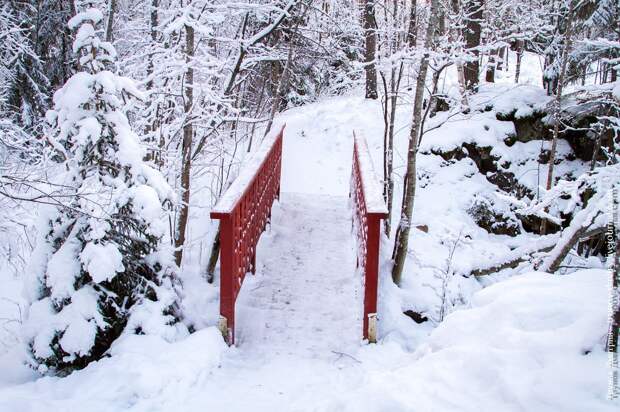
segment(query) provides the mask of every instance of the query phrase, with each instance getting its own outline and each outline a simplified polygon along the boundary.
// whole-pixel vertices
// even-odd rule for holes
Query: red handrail
[[[236,179],[211,212],[211,219],[220,219],[220,329],[229,345],[233,345],[235,337],[235,302],[245,276],[248,271],[255,273],[256,257],[256,245],[271,216],[271,210],[274,200],[280,196],[283,126],[279,133],[269,136],[247,162]]]
[[[353,203],[353,221],[356,233],[357,243],[357,265],[362,268],[364,275],[364,302],[363,337],[372,343],[376,342],[377,329],[376,324],[379,258],[380,240],[380,222],[388,215],[381,189],[380,183],[376,177],[365,139],[354,134],[354,143],[352,173],[350,193]]]

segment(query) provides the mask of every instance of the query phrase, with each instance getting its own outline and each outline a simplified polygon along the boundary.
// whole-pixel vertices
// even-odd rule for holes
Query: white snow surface
[[[602,270],[583,270],[563,277],[528,272],[483,288],[476,280],[454,276],[449,292],[459,304],[451,305],[442,323],[430,321],[418,326],[401,313],[410,308],[434,318],[437,314],[437,276],[471,267],[476,261],[489,260],[529,241],[487,234],[464,211],[476,196],[489,196],[489,183],[466,158],[448,165],[438,155],[419,155],[419,187],[414,210],[414,225],[428,224],[428,232],[413,230],[402,289],[389,282],[389,266],[385,258],[381,268],[379,307],[379,343],[371,346],[361,341],[362,282],[355,268],[355,250],[348,199],[353,143],[352,130],[364,130],[373,164],[380,165],[383,133],[380,104],[356,96],[331,99],[283,113],[277,122],[287,124],[284,141],[281,201],[274,206],[272,222],[258,245],[256,276],[247,276],[237,302],[237,347],[227,348],[214,325],[217,318],[217,298],[190,266],[184,269],[184,310],[200,330],[174,343],[159,336],[124,335],[114,345],[109,356],[65,378],[39,377],[20,363],[25,357],[19,344],[0,356],[0,411],[118,411],[200,411],[207,410],[246,411],[615,411],[619,407],[606,401],[608,362],[603,348],[607,324],[607,273]],[[410,105],[403,105],[398,111],[395,153],[396,194],[400,197]],[[504,125],[482,115],[478,121],[489,126],[488,141],[501,150]],[[89,342],[74,335],[65,344],[75,352]],[[136,323],[147,322],[151,315],[146,311],[134,314]],[[90,323],[97,320],[76,306],[75,313]],[[453,244],[457,245],[454,262],[446,258]],[[384,238],[381,254],[389,256],[389,242]],[[458,135],[446,139],[458,146]],[[430,134],[424,137],[432,145],[435,141]],[[462,126],[472,119],[456,119]]]
[[[125,270],[122,260],[122,255],[119,251],[117,246],[111,243],[102,244],[100,243],[88,242],[79,256],[85,269],[90,275],[95,283],[99,283],[113,279],[116,274]]]
[[[383,196],[382,186],[376,174],[368,148],[366,140],[362,133],[358,131],[355,135],[355,140],[358,152],[358,156],[364,197],[367,213],[383,213],[387,214],[387,208]]]

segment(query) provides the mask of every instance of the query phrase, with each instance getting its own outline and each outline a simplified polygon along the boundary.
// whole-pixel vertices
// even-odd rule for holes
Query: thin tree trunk
[[[215,268],[218,260],[221,246],[220,241],[220,230],[218,226],[215,238],[214,238],[209,259],[207,266],[207,270],[206,279],[208,283],[213,283],[214,279]]]
[[[423,107],[424,92],[429,63],[429,52],[433,45],[437,27],[438,0],[431,0],[430,15],[424,45],[425,51],[420,63],[416,84],[412,122],[409,138],[407,161],[407,169],[404,182],[403,206],[401,212],[401,217],[396,234],[392,257],[394,262],[392,273],[392,279],[396,284],[400,285],[408,248],[408,244],[416,186],[416,157],[420,128],[420,124]]]
[[[261,83],[261,89],[258,100],[256,105],[255,118],[257,118],[262,111],[262,102],[265,96],[266,82],[264,79]],[[253,141],[256,125],[256,123],[253,123],[252,126],[249,140],[247,148],[247,154],[251,152]]]
[[[465,74],[465,68],[463,63],[460,59],[456,62],[457,70],[457,75],[459,86],[459,91],[461,98],[461,108],[464,113],[469,112],[469,105],[467,97],[467,84]],[[436,106],[437,100],[435,96],[437,90],[436,88],[438,81],[438,77],[440,74],[440,70],[439,70],[433,74],[433,85],[434,91],[429,102],[429,106],[431,101],[433,104],[430,110],[431,118],[436,112]],[[458,15],[460,12],[460,3],[454,0],[449,3],[453,14]],[[450,35],[452,39],[459,39],[460,36],[464,34],[464,37],[467,37],[468,33],[463,33],[461,29],[454,30],[453,28]],[[458,46],[457,53],[461,54],[463,51],[462,46]],[[426,110],[425,117],[428,112],[430,111]],[[423,131],[423,124],[422,129]]]
[[[290,66],[292,61],[293,51],[293,41],[296,36],[294,34],[291,40],[288,52],[287,59],[285,66],[281,75],[280,76],[275,94],[274,99],[267,126],[265,130],[264,136],[266,136],[270,131],[273,124],[273,121],[283,99],[282,98],[288,88],[288,74],[290,70]],[[298,31],[296,27],[295,34]]]
[[[151,0],[150,19],[150,35],[152,44],[156,44],[157,40],[158,13],[159,0]],[[148,80],[146,84],[146,89],[151,91],[153,84],[153,80],[151,77],[154,71],[153,53],[149,53],[148,57],[147,72],[147,76]]]
[[[494,83],[495,81],[496,58],[497,53],[498,53],[496,49],[490,51],[489,58],[487,66],[485,79],[487,82]]]
[[[519,84],[519,80],[521,68],[521,64],[523,55],[524,47],[523,40],[517,40],[517,53],[515,71],[515,83]]]
[[[365,0],[363,14],[363,23],[365,35],[365,68],[366,78],[365,97],[371,99],[378,99],[377,84],[377,76],[375,60],[376,46],[376,31],[375,8],[375,0]]]
[[[417,0],[411,0],[411,6],[410,10],[409,23],[407,31],[407,42],[410,48],[414,48],[416,46],[417,38]]]
[[[394,67],[391,72],[391,76],[389,98],[387,84],[384,77],[382,75],[386,95],[386,99],[384,111],[384,121],[385,125],[384,138],[384,188],[383,193],[386,203],[388,211],[388,215],[384,221],[384,232],[389,239],[391,232],[391,212],[393,201],[393,191],[394,187],[393,170],[393,145],[395,129],[395,120],[399,87],[402,79],[404,65],[401,61],[397,72]]]
[[[463,73],[466,90],[474,92],[477,90],[479,82],[479,52],[476,48],[480,46],[481,30],[481,23],[483,16],[483,0],[469,0],[466,5],[466,12],[467,18],[465,30],[465,38],[466,48],[471,51],[473,56],[472,60],[464,63],[463,68]]]
[[[178,228],[175,246],[175,258],[177,266],[181,267],[184,246],[186,237],[186,232],[189,215],[190,187],[191,164],[192,154],[193,126],[191,115],[193,104],[193,90],[194,70],[192,66],[194,53],[194,27],[187,25],[185,26],[186,36],[185,50],[187,69],[184,80],[185,88],[184,92],[185,96],[184,108],[185,116],[185,123],[183,127],[182,158],[181,183],[182,197],[182,201],[177,228]]]
[[[106,24],[106,30],[105,39],[108,43],[113,41],[113,27],[114,17],[117,5],[117,0],[108,0],[108,18]]]
[[[566,73],[569,52],[571,47],[572,35],[572,26],[575,4],[575,0],[571,0],[566,24],[565,43],[562,53],[561,69],[558,80],[557,89],[557,94],[554,103],[554,126],[552,144],[549,157],[549,164],[546,185],[546,190],[549,191],[553,184],[554,165],[557,151],[557,143],[559,135],[561,104],[562,96]],[[540,231],[542,235],[546,234],[547,226],[547,219],[542,219]]]
[[[159,0],[151,0],[150,19],[150,31],[151,45],[154,46],[157,41],[158,12]],[[147,152],[146,159],[148,161],[153,161],[161,168],[163,165],[163,160],[164,140],[162,135],[159,140],[159,153],[154,149]],[[154,70],[153,54],[151,51],[147,56],[148,61],[146,71],[148,81],[145,86],[146,90],[150,92],[153,87],[153,81],[152,77]],[[159,102],[155,108],[155,115],[151,124],[147,124],[145,128],[145,135],[149,136],[151,132],[157,130],[159,123]],[[155,142],[149,138],[149,144],[154,145]]]
[[[504,66],[505,52],[505,47],[500,47],[498,50],[498,55],[496,68],[498,69],[496,70],[502,71]]]
[[[391,213],[393,201],[393,190],[394,186],[393,171],[393,145],[395,129],[395,121],[399,90],[403,72],[404,64],[401,59],[398,69],[393,64],[391,70],[389,100],[386,92],[386,99],[385,110],[387,119],[384,140],[384,198],[386,202],[388,212],[388,216],[384,220],[384,233],[389,238],[391,234]],[[394,0],[392,13],[394,17],[393,22],[394,32],[398,33],[399,28],[397,19],[399,2],[398,0]],[[399,36],[395,35],[393,41],[393,52],[400,49],[401,40]],[[410,15],[415,25],[415,0],[412,5],[412,10]],[[409,37],[415,37],[408,35],[406,41],[415,41]],[[410,20],[408,30],[413,30]],[[384,79],[384,87],[387,88]],[[388,101],[389,103],[389,112],[388,109]]]
[[[384,128],[383,145],[383,193],[384,199],[387,203],[388,180],[389,178],[388,167],[388,143],[389,121],[388,117],[389,115],[389,102],[388,95],[389,95],[387,83],[385,76],[381,70],[380,74],[382,81],[384,92],[385,99],[382,105],[383,115]]]
[[[398,95],[404,67],[404,65],[401,61],[396,81],[393,80],[391,84],[392,88],[392,93],[390,101],[390,109],[388,129],[387,165],[387,196],[386,203],[388,211],[388,215],[385,220],[385,232],[387,237],[390,238],[394,186],[393,169],[394,136],[395,132],[395,121]],[[394,76],[397,71],[393,70],[392,76]]]
[[[439,80],[443,71],[450,65],[446,64],[437,69],[432,76],[432,82],[431,93],[429,97],[429,101],[427,105],[421,120],[420,125],[420,135],[418,145],[421,144],[425,131],[425,124],[426,120],[429,116],[432,117],[436,114],[437,110],[437,98],[438,86]],[[468,102],[465,100],[466,104]]]

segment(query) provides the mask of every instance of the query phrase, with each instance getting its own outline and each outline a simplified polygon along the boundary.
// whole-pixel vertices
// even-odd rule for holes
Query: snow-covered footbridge
[[[211,212],[211,217],[220,220],[220,328],[228,344],[259,345],[263,344],[316,351],[316,346],[333,340],[354,341],[363,338],[372,342],[376,341],[377,292],[381,219],[387,215],[380,184],[376,177],[365,140],[359,136],[354,136],[352,169],[349,196],[342,196],[281,192],[284,127],[267,137],[241,170],[239,175]],[[244,288],[243,303],[239,309],[237,301],[248,273],[255,274],[258,268],[261,274],[260,283]],[[268,228],[271,224],[279,229],[272,234]]]

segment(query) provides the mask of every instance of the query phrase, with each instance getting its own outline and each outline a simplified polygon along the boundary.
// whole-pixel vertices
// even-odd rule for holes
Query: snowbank
[[[365,348],[362,360],[368,369],[380,356],[392,357],[396,370],[382,372],[369,369],[367,382],[353,393],[343,394],[323,410],[449,411],[592,411],[617,410],[617,406],[606,401],[607,356],[603,350],[607,319],[607,272],[600,270],[584,270],[571,275],[557,276],[541,273],[529,273],[491,286],[475,294],[470,308],[453,312],[431,335],[426,343],[411,356],[418,359],[404,362],[391,345],[380,349]]]
[[[111,411],[130,409],[139,403],[147,411],[157,406],[157,399],[178,397],[185,390],[198,382],[219,366],[221,357],[226,348],[219,331],[213,327],[196,332],[185,339],[174,343],[169,343],[159,337],[143,335],[130,335],[116,342],[111,350],[111,357],[92,364],[83,370],[77,371],[65,378],[46,377],[33,381],[27,381],[34,377],[25,370],[18,370],[18,352],[14,351],[0,358],[1,370],[10,369],[12,373],[0,375],[0,411],[31,411],[70,410]],[[28,382],[16,385],[20,380]]]
[[[298,411],[560,411],[617,411],[617,405],[605,401],[607,382],[607,356],[603,350],[607,316],[607,273],[602,270],[583,270],[570,275],[558,276],[541,273],[528,273],[491,286],[474,294],[469,308],[455,311],[411,354],[396,343],[385,341],[377,345],[351,346],[338,352],[325,351],[303,355],[280,347],[272,353],[258,351],[250,347],[227,350],[217,330],[209,327],[173,344],[152,336],[132,336],[116,343],[111,356],[65,378],[46,378],[19,384],[33,378],[25,373],[20,377],[0,375],[0,411],[86,410],[91,411],[132,410],[137,411],[170,410],[189,411],[222,410],[238,411],[251,409],[257,411],[291,410]],[[4,373],[8,357],[0,357],[0,367]]]

